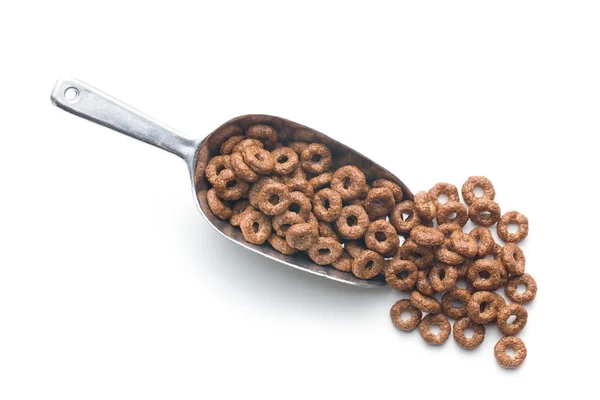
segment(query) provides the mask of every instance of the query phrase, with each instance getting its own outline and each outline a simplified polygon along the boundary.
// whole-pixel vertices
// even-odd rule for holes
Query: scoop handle
[[[68,112],[122,133],[175,154],[190,163],[194,156],[198,142],[183,137],[175,130],[159,122],[103,92],[79,80],[68,77],[61,77],[57,81],[51,94],[51,100],[54,105]]]

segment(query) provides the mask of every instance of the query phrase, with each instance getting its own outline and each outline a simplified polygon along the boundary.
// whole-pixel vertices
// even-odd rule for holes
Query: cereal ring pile
[[[280,138],[279,132],[269,125],[255,124],[224,141],[217,156],[207,163],[204,174],[212,188],[207,192],[207,203],[213,214],[239,228],[247,242],[257,245],[269,244],[280,253],[287,255],[303,253],[315,263],[353,274],[362,280],[383,276],[391,288],[410,294],[409,298],[397,301],[389,312],[394,326],[403,331],[418,330],[427,344],[442,345],[452,335],[459,346],[470,350],[484,343],[486,324],[494,323],[505,336],[493,349],[498,363],[505,368],[515,368],[522,364],[527,353],[524,343],[515,336],[525,327],[528,315],[524,306],[535,298],[537,286],[532,276],[525,272],[525,257],[518,243],[528,235],[528,219],[516,210],[503,214],[495,201],[496,191],[491,181],[483,176],[470,177],[460,189],[450,183],[438,183],[429,190],[418,192],[413,199],[395,182],[385,179],[368,180],[364,172],[355,165],[344,165],[325,143],[314,143],[314,135],[306,129],[299,129],[290,140]],[[497,224],[496,232],[504,245],[497,244],[490,228]],[[502,287],[511,304],[496,292]],[[431,333],[432,324],[441,327],[438,334]],[[509,224],[518,225],[517,231],[509,232]],[[508,347],[516,352],[515,357],[505,353]],[[477,226],[465,232],[468,221]],[[476,196],[475,188],[483,189],[483,196]],[[475,331],[472,337],[465,336],[465,330]],[[402,312],[410,315],[410,319],[402,319]],[[519,286],[525,286],[525,292],[519,291]],[[458,286],[461,279],[467,286]],[[448,318],[455,319],[453,327]]]
[[[499,206],[494,200],[496,193],[492,182],[484,176],[469,177],[461,191],[465,204],[460,203],[459,190],[449,183],[438,183],[428,191],[417,192],[413,201],[408,200],[397,202],[389,217],[390,223],[405,239],[391,260],[386,260],[383,272],[390,287],[410,294],[409,298],[397,301],[389,312],[394,326],[403,331],[418,330],[426,343],[439,346],[450,337],[450,318],[455,320],[452,326],[454,340],[461,348],[472,349],[483,343],[487,324],[495,324],[504,337],[494,346],[494,355],[499,365],[505,368],[516,368],[522,364],[527,354],[525,344],[516,335],[526,326],[528,314],[524,306],[535,298],[538,286],[532,276],[525,272],[525,256],[518,243],[528,235],[528,219],[514,210],[502,215]],[[381,228],[376,228],[376,235],[381,231],[378,249],[388,249],[382,245],[390,240],[390,235]],[[490,229],[495,223],[499,238],[504,242],[503,246],[497,243]],[[468,232],[462,231],[469,219],[476,227]],[[501,288],[512,303],[508,303],[502,295],[495,292]],[[439,333],[433,334],[430,329],[433,324],[439,326]],[[509,233],[508,224],[518,225],[514,233]],[[483,195],[479,197],[474,193],[477,186],[483,190]],[[465,335],[466,328],[474,332],[472,336]],[[515,356],[508,355],[507,348],[514,350]],[[520,284],[525,287],[525,292],[517,290]],[[401,312],[406,312],[408,319],[402,319]],[[465,280],[465,285],[457,286],[459,280]],[[375,222],[382,224],[387,221],[380,219]],[[440,195],[446,196],[447,201],[442,201]],[[367,230],[373,230],[373,222]]]
[[[415,207],[412,201],[402,201],[406,195],[398,184],[390,180],[381,178],[368,182],[364,172],[355,165],[343,165],[326,144],[316,142],[313,132],[301,128],[294,131],[293,140],[283,138],[274,127],[264,124],[255,124],[227,139],[220,147],[220,154],[210,159],[203,172],[211,187],[207,194],[207,203],[213,214],[239,228],[247,242],[257,245],[268,244],[281,253],[287,255],[303,253],[318,265],[328,265],[338,270],[353,274],[360,279],[383,277],[385,264],[400,252],[400,239],[398,232],[408,233],[420,220],[416,212],[410,220],[404,220],[402,213],[406,207]],[[396,263],[390,277],[396,288],[410,288],[416,283],[418,270],[412,261]],[[429,265],[429,251],[422,252],[421,243],[440,242],[444,237],[436,231],[424,231],[414,239],[418,242],[409,254],[418,265]],[[447,279],[437,285],[447,284]]]

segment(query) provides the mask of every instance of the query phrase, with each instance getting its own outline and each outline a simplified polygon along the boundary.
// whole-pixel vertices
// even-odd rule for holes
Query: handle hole
[[[77,100],[79,96],[79,92],[76,88],[72,87],[70,87],[65,90],[64,95],[65,99],[72,102]]]

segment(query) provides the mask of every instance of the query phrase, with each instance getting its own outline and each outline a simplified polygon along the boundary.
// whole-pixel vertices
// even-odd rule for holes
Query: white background
[[[0,399],[5,399],[390,398],[448,398],[562,395],[591,397],[596,390],[598,347],[598,136],[600,129],[600,9],[597,1],[458,1],[334,3],[318,2],[197,2],[192,6],[169,1],[158,7],[147,2],[12,2],[3,5],[0,17],[1,64],[0,233]],[[494,183],[502,210],[515,209],[529,216],[530,234],[523,244],[528,270],[538,281],[539,295],[529,308],[529,323],[521,335],[530,354],[517,371],[504,371],[494,361],[493,346],[500,334],[491,326],[482,346],[475,351],[462,351],[451,338],[441,347],[427,346],[416,331],[408,334],[396,330],[389,321],[389,307],[405,295],[388,290],[366,290],[343,285],[293,270],[239,248],[214,232],[195,209],[185,164],[174,156],[68,114],[50,105],[49,95],[56,78],[64,74],[78,77],[193,137],[202,137],[232,117],[250,113],[268,113],[300,122],[343,141],[395,172],[413,191],[427,189],[440,180],[461,185],[469,175],[487,175]]]

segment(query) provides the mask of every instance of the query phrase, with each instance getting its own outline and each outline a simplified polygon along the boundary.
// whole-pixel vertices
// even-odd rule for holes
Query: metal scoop
[[[202,215],[214,229],[233,242],[250,250],[289,266],[314,274],[349,284],[368,288],[384,286],[386,281],[380,276],[369,280],[359,279],[351,273],[339,271],[329,266],[320,266],[314,263],[304,254],[283,255],[267,244],[260,246],[251,244],[245,241],[240,230],[214,216],[207,204],[206,194],[210,187],[204,176],[204,169],[210,159],[219,153],[221,144],[229,137],[244,132],[248,126],[259,123],[271,125],[278,131],[281,140],[293,140],[301,134],[303,139],[326,144],[331,149],[333,157],[333,169],[345,165],[355,165],[363,171],[369,181],[379,178],[385,178],[395,182],[403,188],[405,199],[413,199],[412,193],[400,180],[388,171],[356,151],[323,134],[299,124],[282,118],[264,115],[246,115],[228,121],[202,140],[194,140],[183,137],[175,130],[143,114],[137,110],[102,92],[76,79],[70,78],[59,78],[50,96],[53,104],[64,110],[170,152],[182,158],[188,166],[196,203]]]

